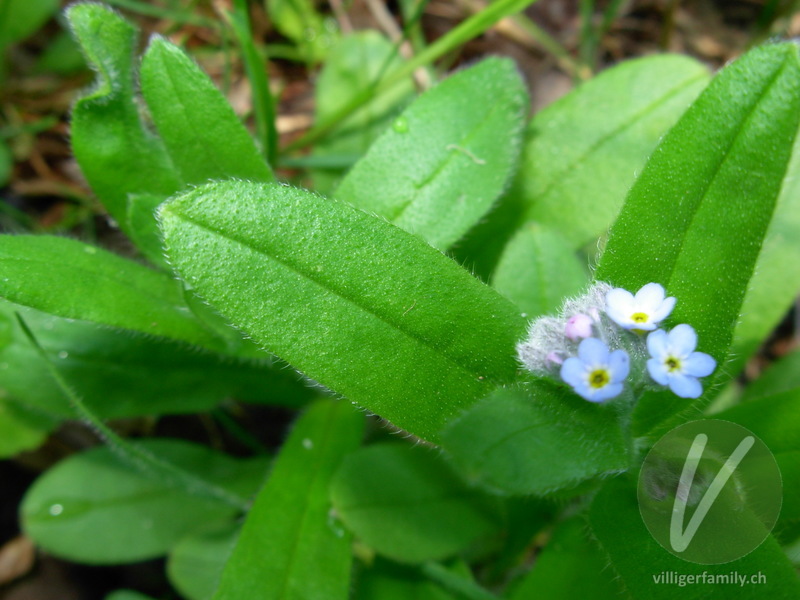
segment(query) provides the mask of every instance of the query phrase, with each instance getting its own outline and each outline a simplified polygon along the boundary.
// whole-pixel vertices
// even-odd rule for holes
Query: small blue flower
[[[661,329],[648,334],[647,347],[651,358],[647,362],[647,368],[650,375],[657,383],[667,386],[678,396],[684,398],[698,398],[702,393],[702,385],[697,379],[711,374],[716,367],[716,362],[710,355],[694,351],[697,344],[697,336],[695,331],[690,325],[682,324],[677,326],[668,333]]]
[[[583,398],[592,402],[603,402],[620,394],[623,388],[623,382],[628,375],[630,367],[628,354],[623,350],[615,350],[611,352],[606,344],[597,338],[585,338],[578,347],[578,357],[570,357],[565,360],[560,371],[561,378],[573,388]]]
[[[655,283],[649,283],[644,286],[634,295],[630,292],[621,288],[615,288],[609,291],[606,296],[606,312],[611,319],[623,328],[644,331],[651,331],[657,328],[657,324],[669,316],[675,305],[676,301],[675,297],[667,297],[662,285]]]

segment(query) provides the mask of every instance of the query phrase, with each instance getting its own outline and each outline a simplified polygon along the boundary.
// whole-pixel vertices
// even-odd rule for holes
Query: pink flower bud
[[[551,352],[547,354],[545,360],[549,363],[559,365],[563,364],[564,360],[559,353],[555,352]]]
[[[569,318],[565,327],[565,333],[568,338],[573,341],[576,341],[583,338],[588,338],[592,336],[592,325],[593,321],[591,317],[587,315],[579,313]]]

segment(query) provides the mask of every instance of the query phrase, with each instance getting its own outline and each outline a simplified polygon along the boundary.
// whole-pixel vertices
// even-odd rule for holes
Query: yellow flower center
[[[665,360],[665,364],[669,372],[677,371],[681,369],[681,361],[677,358],[671,356]]]
[[[644,313],[640,312],[636,313],[634,313],[631,317],[632,320],[636,323],[643,323],[647,322],[648,319],[648,315]]]
[[[599,389],[605,387],[610,381],[610,377],[608,371],[605,369],[596,369],[590,373],[588,379],[589,384],[592,388]]]

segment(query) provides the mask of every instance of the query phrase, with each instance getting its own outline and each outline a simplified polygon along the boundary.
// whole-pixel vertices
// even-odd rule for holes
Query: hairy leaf
[[[593,532],[607,555],[613,570],[618,574],[620,582],[632,597],[656,600],[671,600],[675,598],[676,585],[659,584],[655,581],[662,573],[686,576],[729,576],[733,572],[746,576],[762,574],[766,581],[742,586],[722,583],[707,583],[681,586],[681,598],[692,600],[736,600],[770,598],[793,598],[800,594],[800,586],[793,568],[774,539],[770,536],[756,549],[746,556],[737,560],[717,565],[698,564],[677,558],[659,545],[646,529],[638,508],[635,486],[623,477],[608,482],[595,498],[590,508],[589,517]]]
[[[469,488],[437,453],[428,449],[398,444],[379,444],[362,449],[346,457],[331,484],[331,498],[337,513],[346,525],[364,542],[385,556],[404,562],[420,562],[443,559],[465,550],[482,538],[498,531],[501,525],[496,500],[478,490]]]
[[[561,393],[543,383],[533,383],[532,389],[516,388],[500,389],[465,412],[442,432],[442,443],[465,475],[490,489],[509,494],[545,494],[574,485],[588,478],[604,473],[624,470],[628,465],[627,448],[614,411],[606,407],[598,406]]]
[[[214,600],[238,600],[245,598],[292,600],[344,600],[348,597],[351,562],[350,536],[330,516],[329,486],[331,477],[344,456],[359,446],[363,432],[363,417],[346,402],[329,400],[316,403],[300,418],[282,449],[265,486],[259,493],[249,514],[230,558],[225,567]]]
[[[483,276],[489,276],[506,242],[516,230],[532,220],[557,231],[575,248],[591,242],[606,231],[621,207],[626,193],[660,138],[676,121],[708,81],[708,72],[700,63],[683,56],[661,55],[623,62],[581,85],[572,92],[535,115],[528,126],[519,171],[509,192],[487,219],[470,234],[457,252]]]
[[[120,226],[127,231],[127,206],[129,194],[146,194],[165,198],[179,189],[182,183],[161,141],[146,128],[140,117],[139,108],[135,101],[133,55],[138,39],[138,30],[110,9],[100,4],[87,3],[74,5],[66,12],[73,32],[80,43],[90,65],[97,71],[98,77],[95,86],[74,104],[71,119],[71,134],[72,148],[83,173],[94,191]]]
[[[491,282],[493,287],[515,303],[529,319],[556,312],[565,298],[579,294],[588,284],[587,270],[578,259],[574,251],[560,234],[532,222],[518,231],[505,248]]]
[[[513,379],[517,369],[513,346],[524,333],[524,321],[515,306],[418,238],[354,208],[285,186],[229,182],[206,185],[173,200],[161,209],[161,222],[171,262],[183,279],[231,321],[272,352],[320,383],[417,435],[433,440],[443,424],[463,407],[490,392],[494,385]]]
[[[53,364],[99,418],[124,418],[140,416],[202,412],[210,410],[227,398],[292,407],[300,407],[319,394],[293,370],[267,356],[257,360],[203,351],[185,344],[108,328],[89,323],[64,319],[0,301],[0,396],[14,399],[36,411],[58,418],[75,417],[74,410],[51,375],[48,365],[29,341],[16,320],[14,312],[20,313]]]
[[[371,147],[366,156],[353,167],[336,191],[335,196],[364,210],[384,217],[395,225],[420,236],[434,246],[445,250],[460,238],[485,215],[506,186],[515,168],[520,145],[523,119],[529,102],[525,88],[513,62],[505,59],[491,58],[454,74],[418,98]]]
[[[660,282],[678,301],[669,324],[690,323],[699,335],[699,350],[711,354],[720,363],[725,359],[743,300],[766,230],[771,218],[795,140],[800,116],[800,68],[795,44],[780,44],[757,48],[724,69],[663,140],[635,184],[614,227],[596,274],[597,278],[633,291],[650,282]],[[638,404],[633,427],[643,434],[671,415],[690,406],[693,402],[664,393],[647,394]],[[726,370],[720,368],[713,379],[720,381]]]
[[[168,338],[202,346],[215,350],[224,349],[224,343],[195,318],[184,302],[180,284],[170,277],[93,246],[65,238],[45,236],[18,236],[0,235],[0,264],[3,274],[0,284],[0,296],[10,301],[66,318],[82,320]]]
[[[272,172],[258,152],[252,139],[226,100],[208,77],[182,50],[160,37],[153,37],[144,55],[140,74],[142,91],[153,120],[175,166],[180,173],[185,184],[197,184],[216,179],[238,178],[266,182],[274,180]]]
[[[165,554],[184,535],[209,523],[228,521],[236,512],[229,506],[194,496],[142,472],[122,459],[109,447],[96,447],[64,460],[41,476],[27,492],[21,507],[21,520],[25,531],[39,546],[56,555],[89,564],[115,564],[145,560]],[[255,492],[266,470],[264,459],[235,459],[202,446],[179,440],[153,439],[138,442],[146,449],[159,457],[239,494],[249,495]]]

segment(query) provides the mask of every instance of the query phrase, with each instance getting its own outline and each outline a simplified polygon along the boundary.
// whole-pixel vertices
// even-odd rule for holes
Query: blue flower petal
[[[665,300],[665,291],[662,285],[655,283],[648,283],[638,290],[634,297],[637,305],[656,308]]]
[[[619,349],[614,351],[610,354],[608,365],[611,372],[613,382],[615,383],[623,381],[628,376],[630,369],[630,362],[628,354],[623,350]]]
[[[693,352],[689,357],[684,360],[682,365],[684,374],[695,377],[704,377],[710,375],[716,367],[716,362],[710,355],[699,352]]]
[[[664,300],[651,316],[652,320],[656,322],[659,322],[665,319],[672,311],[676,303],[676,298],[672,297],[669,297]]]
[[[680,374],[678,375],[674,375],[669,378],[669,387],[677,396],[684,398],[698,398],[702,393],[702,386],[696,378]]]
[[[607,385],[602,388],[596,390],[592,397],[587,399],[593,402],[601,402],[618,396],[623,390],[623,383],[613,383]]]
[[[647,368],[650,375],[656,382],[662,385],[667,385],[669,381],[668,374],[663,362],[656,358],[652,358],[647,361]]]
[[[566,359],[562,365],[560,372],[560,375],[563,381],[574,387],[584,384],[586,366],[579,358],[571,357]]]
[[[683,357],[687,357],[695,350],[697,343],[697,336],[695,331],[689,324],[680,324],[670,331],[669,336],[669,345],[671,350],[677,355]]]
[[[647,338],[647,346],[649,354],[656,359],[662,360],[666,357],[668,350],[668,337],[665,331],[660,329],[649,334]]]
[[[585,338],[580,344],[578,348],[578,353],[580,360],[588,366],[598,365],[607,363],[609,354],[608,348],[604,342],[596,338]]]

